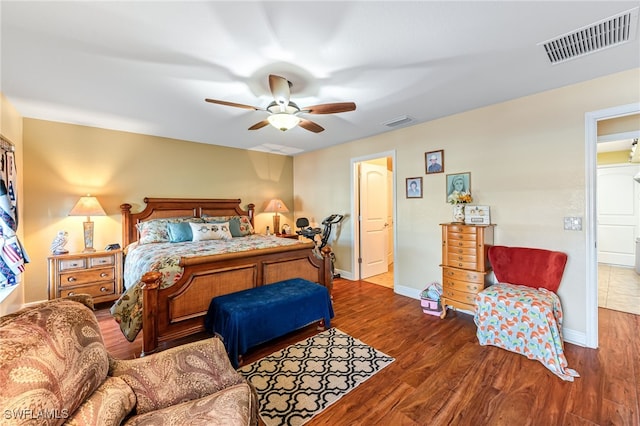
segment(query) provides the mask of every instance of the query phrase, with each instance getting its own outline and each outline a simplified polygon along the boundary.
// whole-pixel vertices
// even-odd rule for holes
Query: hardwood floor
[[[311,421],[309,425],[575,425],[640,425],[639,406],[640,382],[640,316],[600,308],[600,348],[595,351],[566,343],[565,350],[569,365],[581,374],[573,383],[563,381],[537,362],[499,348],[479,346],[475,334],[476,329],[471,316],[460,313],[449,314],[444,320],[422,313],[419,301],[395,294],[391,289],[364,282],[336,279],[333,292],[335,316],[333,326],[394,357],[396,361],[337,402]],[[105,308],[97,312],[107,346],[114,357],[129,358],[140,354],[140,335],[133,344],[126,341]],[[316,333],[315,327],[309,327],[252,350],[244,357],[248,363]]]

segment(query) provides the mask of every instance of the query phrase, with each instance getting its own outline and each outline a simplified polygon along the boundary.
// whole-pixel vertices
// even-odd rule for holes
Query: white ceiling
[[[290,154],[314,150],[393,130],[383,124],[405,115],[421,122],[630,69],[640,67],[640,46],[637,37],[631,42],[552,66],[539,43],[639,6],[640,2],[596,1],[491,2],[381,1],[216,2],[122,1],[0,1],[1,34],[1,90],[22,116],[248,149],[269,150]],[[352,101],[358,105],[356,111],[330,115],[305,115],[327,129],[318,135],[298,127],[284,133],[270,126],[252,132],[246,129],[266,117],[267,113],[205,103],[207,97],[265,108],[272,99],[267,82],[270,72],[287,78],[293,83],[292,98],[299,106]]]

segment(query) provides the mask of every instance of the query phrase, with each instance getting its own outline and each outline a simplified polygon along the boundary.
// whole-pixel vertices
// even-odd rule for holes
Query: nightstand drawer
[[[87,258],[74,258],[70,259],[60,260],[59,265],[59,269],[60,271],[80,269],[86,269],[87,265]]]
[[[115,276],[114,269],[112,268],[101,268],[103,269],[74,271],[60,274],[60,287],[66,287],[73,286],[100,281],[113,281]]]
[[[106,282],[104,283],[98,283],[90,285],[74,287],[75,288],[68,288],[60,289],[60,297],[72,296],[79,294],[89,294],[93,297],[115,295],[115,287],[114,282]]]
[[[90,266],[88,267],[96,267],[101,266],[114,265],[115,263],[114,255],[107,255],[103,256],[95,257],[89,259]]]

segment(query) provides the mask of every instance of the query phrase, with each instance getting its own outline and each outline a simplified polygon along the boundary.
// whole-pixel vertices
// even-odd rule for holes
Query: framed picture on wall
[[[471,195],[471,181],[470,172],[466,172],[464,173],[450,174],[446,175],[446,200],[449,204],[453,198],[458,197],[465,194]]]
[[[425,152],[425,166],[426,174],[440,173],[444,172],[444,150]]]
[[[409,178],[406,178],[406,198],[422,198],[422,177],[413,177]]]

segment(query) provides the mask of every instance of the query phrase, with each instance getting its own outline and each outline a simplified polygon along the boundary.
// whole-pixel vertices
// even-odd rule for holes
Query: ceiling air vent
[[[634,40],[636,36],[638,19],[638,7],[611,17],[539,44],[544,47],[546,55],[552,64],[556,64],[612,47]]]
[[[388,127],[394,128],[400,126],[408,124],[414,121],[413,118],[410,117],[406,115],[405,115],[398,117],[384,123],[382,124]]]

